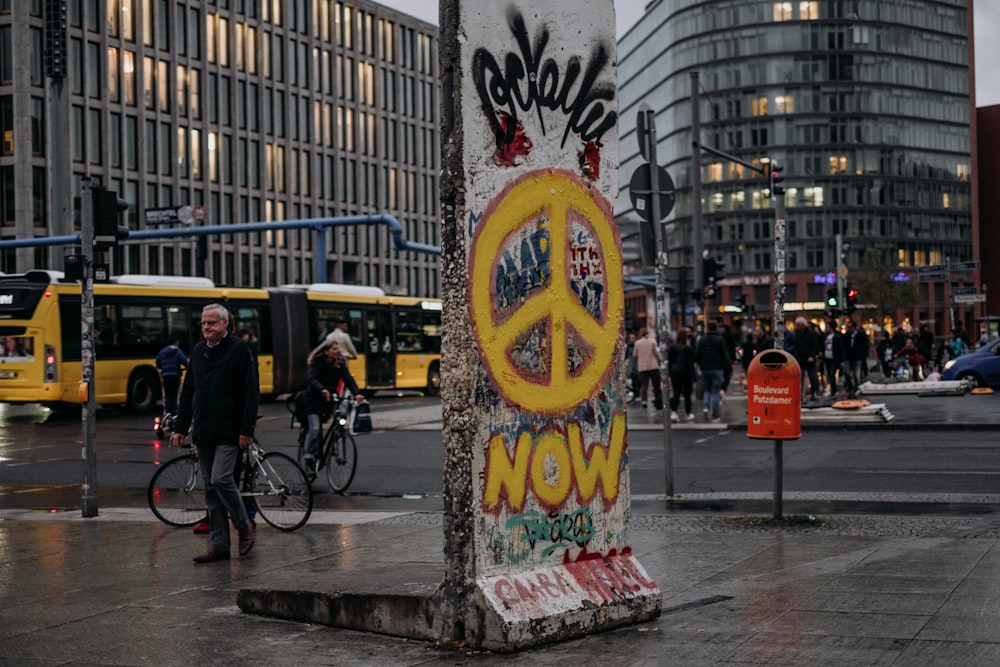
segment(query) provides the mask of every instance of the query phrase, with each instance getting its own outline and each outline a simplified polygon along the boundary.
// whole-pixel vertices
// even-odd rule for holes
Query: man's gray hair
[[[203,307],[203,312],[211,310],[214,310],[218,319],[227,323],[230,321],[229,312],[225,305],[217,303],[213,303]]]

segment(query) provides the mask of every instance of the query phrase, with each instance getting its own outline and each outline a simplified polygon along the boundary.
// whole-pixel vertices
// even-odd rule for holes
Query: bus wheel
[[[426,395],[431,396],[439,395],[441,382],[440,371],[439,365],[435,363],[431,367],[428,373],[427,384],[424,391]]]
[[[152,411],[155,407],[159,389],[158,379],[154,373],[148,370],[140,370],[133,373],[128,383],[127,408],[132,412],[145,412]]]

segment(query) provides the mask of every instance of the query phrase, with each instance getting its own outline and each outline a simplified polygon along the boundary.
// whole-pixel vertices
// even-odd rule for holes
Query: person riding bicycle
[[[309,430],[306,440],[303,457],[307,473],[311,475],[316,472],[319,453],[323,416],[329,414],[329,403],[335,393],[339,394],[341,385],[352,392],[357,403],[361,403],[364,398],[348,368],[337,342],[326,340],[309,355],[307,378],[307,410]]]

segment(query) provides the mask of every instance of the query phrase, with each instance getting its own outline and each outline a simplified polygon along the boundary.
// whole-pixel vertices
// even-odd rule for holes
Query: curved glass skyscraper
[[[829,282],[842,266],[857,267],[867,247],[889,244],[901,279],[917,280],[918,266],[973,260],[971,172],[969,0],[661,0],[648,5],[645,16],[619,43],[623,190],[641,161],[634,125],[641,102],[657,112],[658,162],[666,167],[677,187],[677,202],[666,226],[671,267],[689,267],[686,275],[674,275],[678,295],[690,292],[693,261],[692,222],[692,72],[697,72],[702,144],[734,156],[745,165],[708,152],[702,155],[702,241],[711,256],[721,259],[725,277],[713,305],[734,303],[744,293],[762,318],[769,319],[774,268],[774,212],[766,178],[747,165],[762,168],[769,159],[783,165],[787,212],[786,317],[821,309]],[[921,308],[908,316],[937,323],[941,334],[947,322],[945,298],[929,283],[921,285]],[[637,217],[625,195],[616,210],[625,227]],[[839,233],[848,248],[841,258],[834,240]]]

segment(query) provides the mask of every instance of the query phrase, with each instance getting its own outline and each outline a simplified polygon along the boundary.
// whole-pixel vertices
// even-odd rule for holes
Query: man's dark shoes
[[[238,531],[239,537],[238,547],[240,556],[245,556],[250,553],[254,545],[254,531],[249,523],[243,528]]]
[[[199,564],[217,561],[228,560],[230,559],[230,555],[229,551],[211,549],[206,553],[193,558],[194,563]]]

